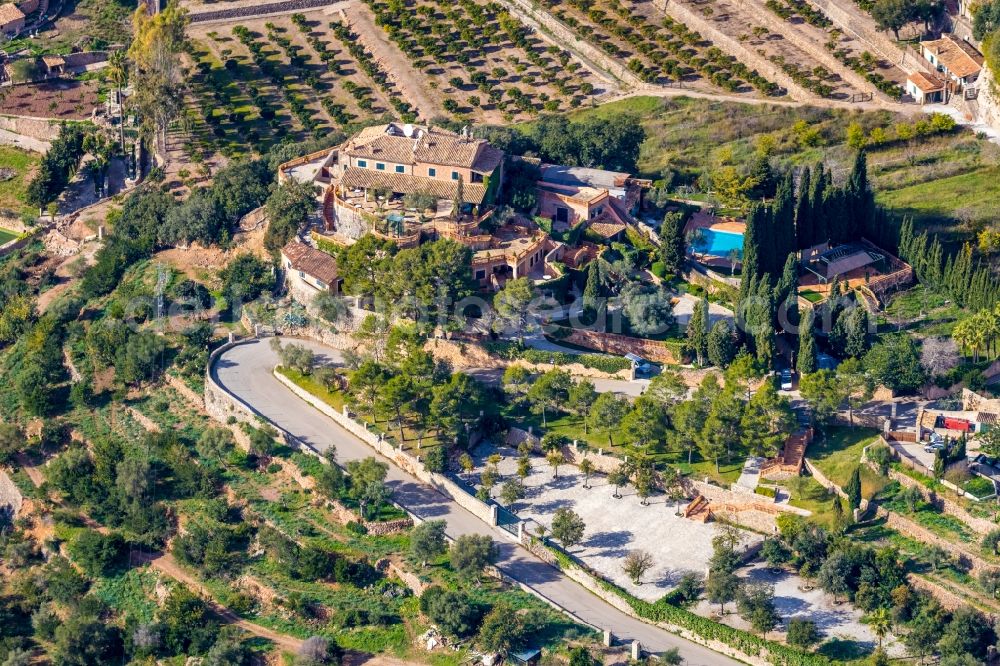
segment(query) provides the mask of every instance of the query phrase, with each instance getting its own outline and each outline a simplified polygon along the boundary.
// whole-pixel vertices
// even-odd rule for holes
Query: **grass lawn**
[[[17,233],[10,231],[6,229],[0,228],[0,246],[1,246],[12,240],[16,239],[19,235]]]
[[[42,157],[36,153],[30,152],[7,146],[0,146],[0,164],[5,168],[11,168],[16,172],[13,178],[9,180],[0,180],[0,212],[6,210],[12,212],[15,217],[23,213],[28,213],[34,210],[25,204],[25,195],[30,176]],[[0,228],[0,244],[10,239],[3,236],[7,231]]]
[[[880,192],[877,196],[878,201],[900,214],[911,216],[917,221],[931,224],[948,223],[960,210],[972,220],[996,220],[998,215],[998,199],[1000,195],[1000,166],[990,165],[970,172],[914,184],[897,190]]]
[[[809,510],[813,514],[811,518],[812,522],[828,528],[833,528],[833,494],[812,477],[803,476],[789,478],[784,484],[791,493],[790,505]]]
[[[586,434],[582,419],[572,415],[549,415],[546,427],[542,428],[542,418],[540,414],[526,413],[521,408],[506,415],[513,424],[526,431],[530,426],[535,434],[551,432],[573,440],[595,452],[601,449],[605,452],[620,456],[630,456],[643,455],[656,463],[667,464],[677,467],[683,473],[700,480],[709,477],[725,486],[739,479],[745,457],[745,452],[734,450],[731,461],[721,460],[717,471],[715,461],[703,459],[696,448],[690,465],[687,451],[641,451],[630,445],[623,445],[612,437],[613,444],[609,443],[608,435],[604,432],[597,432],[592,429]]]
[[[854,470],[860,463],[860,458],[863,448],[873,442],[877,436],[877,430],[865,428],[829,427],[821,438],[816,439],[809,445],[807,456],[827,478],[842,487],[847,484]],[[887,484],[887,480],[865,466],[861,468],[862,496],[866,498],[872,497]]]
[[[811,303],[817,303],[823,300],[826,297],[822,294],[812,290],[806,289],[798,291],[800,296],[801,296]]]
[[[921,285],[917,285],[912,288],[897,294],[886,307],[887,320],[894,324],[898,322],[904,325],[914,322],[906,328],[912,334],[922,337],[933,335],[948,335],[952,327],[967,314],[947,296]]]

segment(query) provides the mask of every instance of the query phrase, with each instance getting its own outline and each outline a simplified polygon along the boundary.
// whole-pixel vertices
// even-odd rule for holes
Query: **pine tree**
[[[815,315],[813,309],[810,308],[805,311],[802,318],[802,324],[799,331],[799,349],[797,361],[797,369],[800,374],[809,374],[817,371],[817,354],[816,343],[814,335],[814,323]]]
[[[709,322],[709,307],[707,298],[703,298],[696,303],[692,315],[687,328],[687,338],[691,347],[695,352],[697,359],[698,365],[704,365],[707,358],[708,350]]]
[[[811,202],[810,198],[811,180],[811,171],[807,166],[801,176],[796,203],[795,222],[797,248],[806,249],[812,245],[813,229]]]

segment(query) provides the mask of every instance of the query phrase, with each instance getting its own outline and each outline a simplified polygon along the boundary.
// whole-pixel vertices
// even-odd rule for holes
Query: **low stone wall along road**
[[[576,616],[596,627],[610,629],[618,640],[629,642],[637,639],[644,649],[657,652],[678,647],[688,666],[736,666],[739,662],[624,614],[590,593],[558,571],[513,543],[507,533],[486,524],[453,501],[391,464],[387,480],[393,488],[395,500],[421,519],[444,519],[447,523],[447,534],[453,538],[465,534],[488,534],[499,544],[501,553],[498,565],[504,572]],[[273,376],[272,371],[279,360],[265,339],[235,346],[219,354],[210,372],[213,380],[226,391],[274,423],[317,449],[323,450],[334,444],[340,464],[374,455],[370,447],[296,396]],[[336,364],[341,358],[338,351],[317,343],[296,340]]]

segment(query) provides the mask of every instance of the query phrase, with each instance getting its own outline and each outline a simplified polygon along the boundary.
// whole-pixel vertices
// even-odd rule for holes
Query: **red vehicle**
[[[973,428],[972,424],[969,420],[962,419],[945,417],[943,420],[945,428],[965,432],[970,432]]]

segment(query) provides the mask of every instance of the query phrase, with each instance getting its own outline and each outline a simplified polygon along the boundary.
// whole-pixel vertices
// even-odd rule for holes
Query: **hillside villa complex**
[[[506,215],[500,220],[496,204],[504,183],[505,154],[483,139],[474,138],[467,130],[457,134],[437,127],[392,123],[364,128],[341,145],[287,163],[279,167],[279,182],[291,178],[320,185],[324,234],[336,242],[348,244],[368,233],[393,240],[399,248],[411,248],[429,240],[448,238],[473,249],[472,271],[481,288],[498,289],[506,280],[526,276],[541,282],[561,276],[565,247],[528,218]],[[602,238],[615,239],[623,234],[641,200],[641,191],[646,182],[631,178],[630,174],[555,165],[540,165],[540,179],[536,182],[537,215],[551,221],[553,230],[566,230],[582,223]],[[573,257],[592,257],[593,253],[576,253]]]

